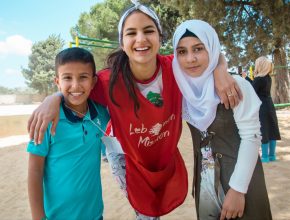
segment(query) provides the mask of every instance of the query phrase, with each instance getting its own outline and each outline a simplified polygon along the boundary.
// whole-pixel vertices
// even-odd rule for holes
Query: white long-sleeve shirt
[[[261,102],[250,83],[239,76],[233,76],[240,88],[243,94],[243,98],[237,106],[233,109],[234,117],[238,130],[241,140],[238,155],[237,162],[233,173],[230,179],[229,186],[235,190],[242,193],[246,193],[254,170],[256,165],[260,146],[261,142],[260,127],[259,114],[259,110]]]

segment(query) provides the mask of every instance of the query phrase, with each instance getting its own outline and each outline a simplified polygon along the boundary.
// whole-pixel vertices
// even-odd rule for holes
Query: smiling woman
[[[161,37],[156,25],[154,24],[153,20],[149,19],[147,15],[139,12],[134,12],[125,21],[123,29],[122,48],[127,55],[130,61],[130,67],[133,73],[135,78],[139,80],[145,80],[149,79],[154,72],[156,68],[156,61],[155,57],[159,50],[160,46]],[[140,71],[140,67],[144,67],[144,69]],[[144,64],[142,66],[140,64]]]
[[[183,160],[177,148],[177,143],[180,136],[181,121],[179,116],[181,108],[181,95],[173,78],[170,57],[162,57],[158,55],[162,32],[159,20],[154,12],[142,5],[136,5],[126,11],[119,22],[119,37],[121,49],[111,54],[108,60],[109,69],[102,71],[98,74],[97,88],[93,92],[93,97],[108,106],[112,122],[113,132],[120,142],[124,153],[118,155],[117,150],[107,156],[115,176],[128,198],[137,215],[135,219],[159,219],[159,216],[166,214],[184,202],[187,192],[187,174]],[[152,102],[157,96],[158,102]],[[156,112],[149,117],[149,112]],[[173,190],[180,186],[180,191]],[[131,128],[135,131],[127,133]],[[172,106],[171,99],[175,100]]]

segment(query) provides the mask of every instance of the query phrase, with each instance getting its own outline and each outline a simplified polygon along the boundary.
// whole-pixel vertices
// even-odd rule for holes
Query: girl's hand
[[[54,135],[59,118],[59,111],[61,99],[61,97],[57,94],[46,97],[41,105],[36,108],[30,117],[28,121],[28,123],[27,128],[29,133],[30,139],[34,139],[35,144],[40,144],[42,141],[47,128],[50,121],[51,122],[52,120],[51,134]]]
[[[242,217],[243,215],[244,210],[245,206],[245,198],[244,194],[234,190],[235,189],[230,188],[227,193],[224,201],[221,213],[220,220],[229,219],[234,219],[238,217]]]
[[[239,102],[242,98],[242,93],[238,85],[234,79],[227,71],[227,64],[225,59],[223,55],[221,54],[219,58],[219,62],[215,70],[214,69],[214,74],[215,88],[217,93],[220,98],[222,103],[224,104],[226,109],[229,109],[229,107],[233,108],[239,104]]]

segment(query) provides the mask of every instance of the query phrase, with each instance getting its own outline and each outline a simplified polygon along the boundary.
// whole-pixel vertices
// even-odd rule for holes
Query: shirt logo
[[[167,125],[172,122],[175,118],[175,114],[171,114],[165,121],[159,123],[159,122],[154,125],[149,129],[142,123],[141,126],[137,126],[130,123],[129,130],[129,135],[135,135],[139,136],[138,147],[142,146],[147,147],[153,146],[152,145],[166,137],[170,136],[170,131],[167,126],[165,129],[165,125]]]
[[[152,126],[152,127],[149,132],[152,136],[155,136],[159,134],[162,127],[162,124],[158,123],[156,125]]]

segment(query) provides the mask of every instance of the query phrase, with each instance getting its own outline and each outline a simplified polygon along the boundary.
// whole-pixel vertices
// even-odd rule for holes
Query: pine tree
[[[229,62],[229,66],[240,66],[247,67],[254,64],[254,61],[260,56],[271,56],[276,67],[275,71],[276,75],[273,78],[275,82],[272,95],[275,103],[284,103],[289,102],[289,74],[288,65],[290,55],[288,51],[288,60],[286,52],[290,45],[290,0],[240,0],[242,1],[228,0],[215,1],[207,0],[160,0],[160,3],[169,5],[178,9],[181,15],[188,19],[201,19],[210,23],[217,31]]]
[[[56,89],[55,85],[54,85],[53,81],[55,74],[54,61],[55,63],[55,57],[60,50],[61,50],[64,45],[64,41],[59,37],[61,36],[51,35],[46,40],[37,42],[32,46],[32,53],[29,58],[28,68],[22,68],[22,73],[25,79],[26,79],[26,83],[29,87],[34,89],[38,91],[39,93],[47,95],[55,91]]]

